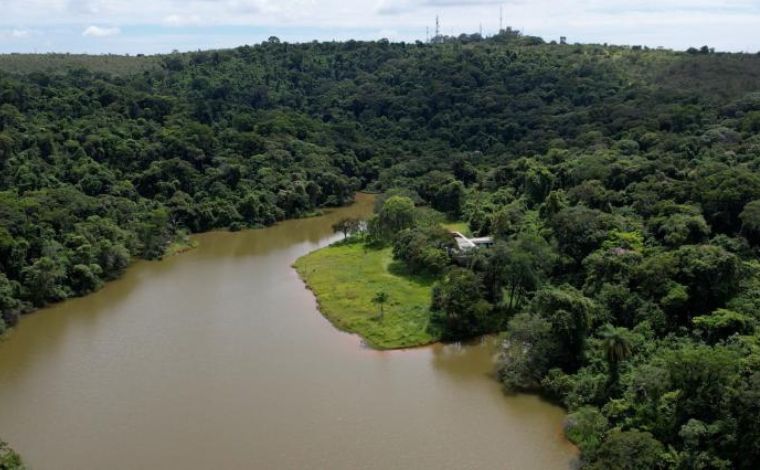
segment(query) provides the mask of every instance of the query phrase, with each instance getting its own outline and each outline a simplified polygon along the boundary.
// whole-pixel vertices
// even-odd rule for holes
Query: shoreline
[[[438,340],[432,340],[428,342],[410,346],[394,347],[385,347],[374,344],[359,332],[344,328],[333,320],[329,315],[325,313],[321,300],[310,284],[296,267],[295,262],[290,266],[297,274],[303,284],[305,289],[309,291],[313,296],[319,313],[326,320],[337,330],[343,333],[349,334],[356,337],[362,346],[372,350],[381,352],[394,351],[412,351],[430,347],[439,344],[444,345],[448,344]],[[330,247],[329,246],[320,248],[310,253]]]
[[[432,345],[440,341],[440,337],[428,329],[431,316],[429,308],[433,280],[392,271],[387,268],[393,263],[390,248],[368,249],[363,244],[349,243],[345,244],[334,244],[315,250],[295,260],[292,265],[304,285],[314,296],[319,311],[337,330],[356,335],[369,347],[376,350],[394,350],[413,349]],[[378,291],[386,292],[390,300],[384,306],[385,312],[381,320],[377,313],[379,307],[371,300]]]
[[[122,279],[128,270],[132,269],[135,264],[141,262],[161,262],[179,256],[197,249],[201,243],[196,237],[211,233],[235,233],[260,230],[276,226],[284,222],[328,215],[331,211],[349,207],[356,204],[356,195],[366,195],[374,198],[375,194],[363,190],[356,192],[352,201],[346,205],[334,207],[322,207],[314,209],[319,213],[281,220],[270,225],[245,228],[241,230],[231,230],[227,228],[220,227],[201,232],[185,234],[184,239],[175,240],[168,244],[164,252],[158,259],[146,259],[131,255],[128,265],[116,277],[104,280],[99,287],[83,295],[71,296],[50,302],[40,307],[32,307],[21,312],[14,326],[7,326],[5,331],[0,332],[0,342],[13,333],[20,325],[24,317],[36,314],[44,310],[61,304],[71,300],[85,298],[100,291],[109,285]]]

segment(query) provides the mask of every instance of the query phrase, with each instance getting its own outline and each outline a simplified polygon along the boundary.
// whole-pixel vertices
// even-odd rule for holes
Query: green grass
[[[439,337],[431,335],[427,330],[430,317],[429,308],[433,279],[405,274],[400,264],[393,261],[390,248],[372,249],[360,243],[334,245],[311,253],[297,260],[294,266],[302,278],[317,297],[321,312],[339,329],[358,334],[371,346],[378,349],[395,349],[419,346],[438,341]],[[388,302],[384,305],[385,314],[383,319],[379,319],[379,307],[371,300],[379,290],[388,293]]]
[[[456,221],[454,222],[446,222],[441,224],[444,228],[450,231],[455,231],[459,232],[468,237],[472,236],[472,234],[467,223],[467,222]]]

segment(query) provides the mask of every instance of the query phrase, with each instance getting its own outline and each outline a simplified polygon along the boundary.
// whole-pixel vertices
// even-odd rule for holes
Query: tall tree
[[[388,294],[384,291],[378,291],[374,296],[372,300],[373,303],[379,306],[379,314],[378,318],[382,321],[384,318],[384,305],[388,302],[389,298]]]
[[[339,221],[332,225],[333,232],[339,232],[343,233],[345,240],[350,235],[358,231],[361,226],[361,220],[356,218],[348,218],[339,219]]]
[[[609,371],[608,392],[612,396],[618,391],[619,381],[619,366],[621,362],[629,358],[632,354],[632,348],[629,329],[621,327],[615,327],[610,324],[607,324],[600,330],[599,335],[604,349]]]

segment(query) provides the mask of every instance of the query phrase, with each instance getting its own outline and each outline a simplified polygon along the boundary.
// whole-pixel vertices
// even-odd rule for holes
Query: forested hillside
[[[112,76],[126,76],[140,73],[150,70],[155,71],[162,67],[163,63],[161,56],[127,56],[110,54],[106,55],[94,55],[61,53],[37,54],[26,54],[15,53],[0,55],[0,70],[6,72],[17,74],[44,73],[54,75],[62,75],[78,69],[85,69],[91,72],[102,73]]]
[[[426,45],[380,42],[284,44],[274,38],[258,46],[147,58],[126,58],[111,70],[96,58],[53,70],[9,56],[0,58],[0,195],[0,330],[16,323],[19,314],[71,296],[84,295],[121,274],[132,257],[157,258],[185,234],[213,229],[256,227],[348,202],[361,188],[386,191],[401,208],[406,198],[467,223],[474,234],[494,234],[497,244],[462,264],[453,258],[436,225],[416,223],[427,218],[393,219],[401,230],[382,233],[382,209],[369,234],[390,245],[411,270],[440,276],[432,301],[437,326],[449,340],[506,330],[500,377],[509,389],[539,391],[569,408],[568,435],[582,450],[588,468],[753,468],[760,459],[760,262],[760,55],[712,53],[708,48],[684,52],[592,45],[555,45],[508,31],[487,40],[470,35]]]

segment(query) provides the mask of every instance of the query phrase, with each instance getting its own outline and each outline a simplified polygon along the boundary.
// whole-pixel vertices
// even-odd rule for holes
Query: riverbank
[[[339,329],[360,335],[370,347],[381,349],[395,349],[415,347],[437,342],[440,338],[427,331],[430,318],[429,307],[434,279],[406,274],[401,265],[393,261],[391,248],[373,249],[361,243],[339,243],[310,253],[298,259],[294,266],[306,285],[313,291],[323,315]],[[379,306],[371,301],[379,291],[385,292],[388,298],[382,319],[379,315]]]
[[[162,258],[174,256],[182,254],[197,248],[200,244],[196,241],[187,236],[180,240],[178,240],[169,245],[166,252]]]
[[[29,315],[44,309],[53,307],[65,301],[89,296],[97,292],[112,282],[121,279],[126,272],[138,261],[152,261],[157,262],[188,253],[199,248],[200,244],[196,237],[205,233],[251,231],[260,230],[278,225],[291,220],[300,220],[321,217],[332,211],[338,210],[356,205],[359,198],[365,198],[370,208],[375,196],[372,192],[358,191],[355,196],[354,200],[342,207],[320,207],[300,217],[278,221],[270,225],[240,228],[224,227],[216,227],[205,232],[191,233],[184,230],[179,231],[175,236],[166,246],[161,255],[153,259],[141,258],[133,254],[130,255],[125,267],[121,272],[117,272],[114,276],[104,280],[89,291],[77,294],[66,293],[63,297],[48,301],[41,306],[34,306],[29,302],[23,302],[22,307],[18,309],[18,320],[25,316]],[[3,322],[0,316],[0,341],[17,327],[17,321],[9,325]]]
[[[529,395],[505,396],[499,383],[492,378],[494,343],[485,341],[382,352],[356,347],[356,342],[322,318],[309,291],[291,267],[295,260],[338,239],[331,226],[344,218],[367,218],[372,212],[372,199],[359,195],[355,205],[327,211],[324,217],[290,220],[265,229],[235,232],[217,231],[194,236],[199,248],[160,262],[135,262],[118,281],[110,282],[98,292],[49,307],[41,314],[24,317],[22,327],[0,344],[0,436],[22,455],[29,468],[128,470],[132,468],[307,468],[315,466],[340,470],[358,468],[516,468],[523,469],[568,468],[575,452],[560,435],[564,411]],[[203,449],[201,453],[181,451],[188,448]]]
[[[25,468],[22,461],[20,456],[6,443],[0,439],[0,469],[7,470],[22,470]]]

